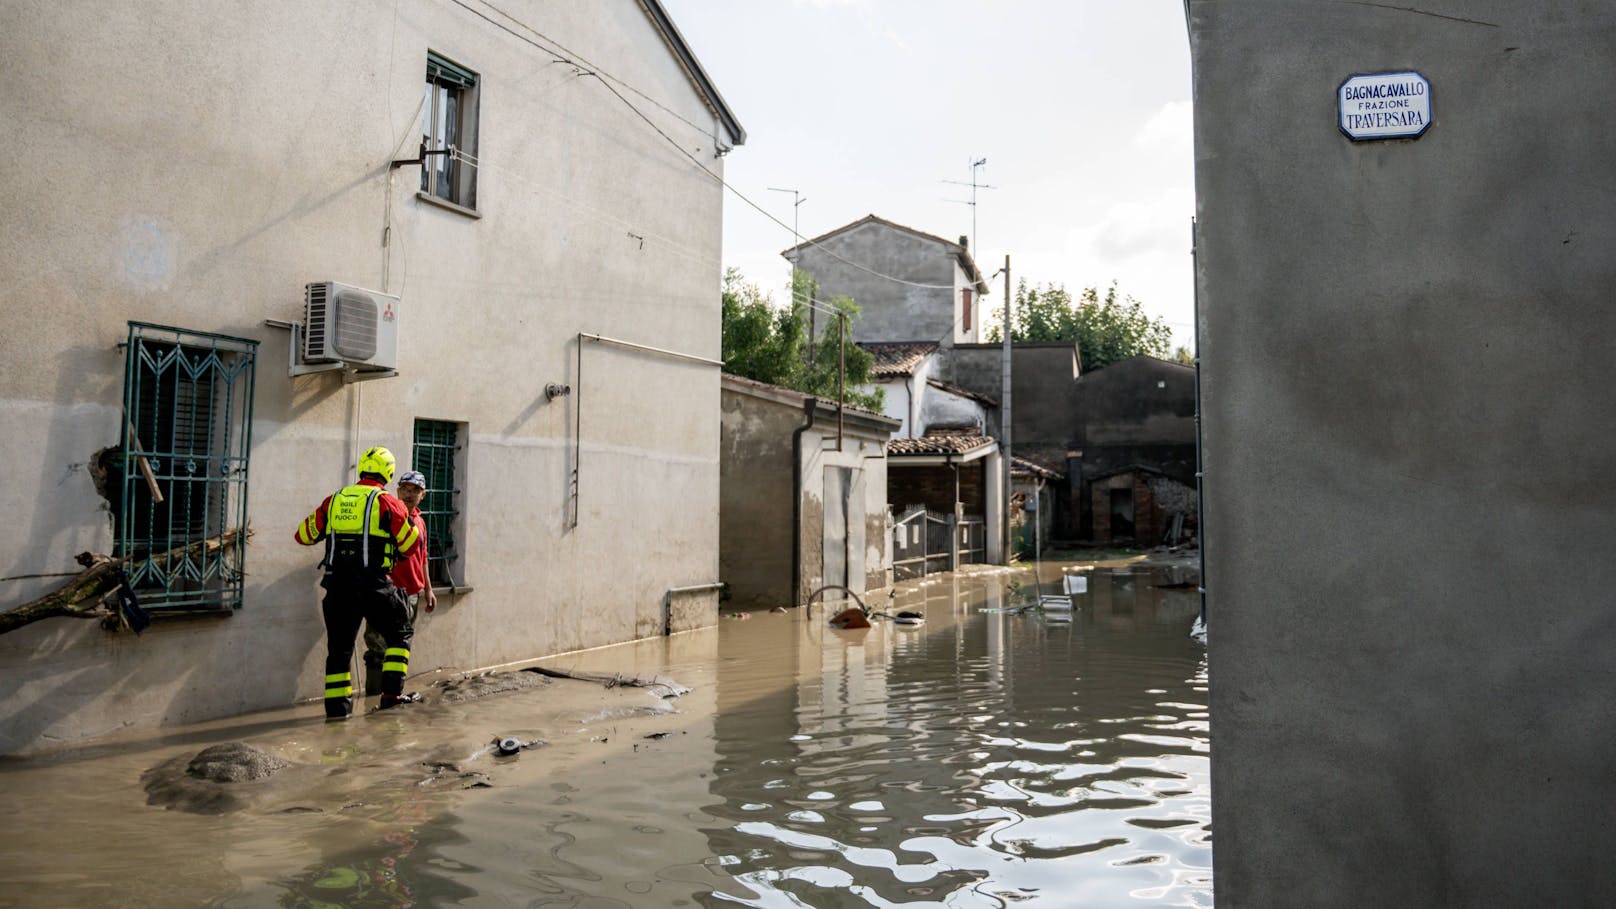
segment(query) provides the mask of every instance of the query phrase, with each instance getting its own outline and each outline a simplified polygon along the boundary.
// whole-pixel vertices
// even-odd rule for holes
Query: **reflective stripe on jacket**
[[[327,567],[346,570],[356,568],[385,573],[390,569],[396,553],[407,553],[418,543],[420,536],[401,501],[386,492],[379,482],[367,479],[346,487],[329,497],[306,518],[294,535],[300,544],[312,545],[323,539],[327,541]]]

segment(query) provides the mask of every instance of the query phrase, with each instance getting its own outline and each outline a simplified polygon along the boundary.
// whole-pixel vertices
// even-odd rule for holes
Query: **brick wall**
[[[947,514],[953,511],[955,481],[954,468],[946,465],[915,467],[904,467],[901,459],[889,459],[888,464],[888,505],[900,513],[912,505],[920,505]],[[959,491],[965,514],[980,516],[985,513],[985,496],[984,475],[986,459],[980,460],[959,466]]]

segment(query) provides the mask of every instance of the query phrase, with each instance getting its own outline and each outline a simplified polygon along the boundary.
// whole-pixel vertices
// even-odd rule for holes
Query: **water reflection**
[[[800,906],[893,905],[1003,906],[1010,902],[1068,906],[1131,905],[1141,900],[1191,906],[1211,903],[1205,653],[1186,636],[1199,604],[1193,593],[1164,590],[1161,572],[1096,571],[1070,622],[1052,623],[1040,612],[989,612],[1037,602],[1037,592],[953,579],[907,592],[888,608],[925,611],[927,622],[914,630],[882,623],[867,631],[834,632],[805,627],[793,663],[795,690],[765,700],[745,697],[773,654],[726,662],[719,672],[718,769],[711,791],[721,800],[707,810],[725,822],[706,829],[712,848],[752,895],[705,897],[704,905]]]
[[[1194,589],[1163,589],[1178,578],[1155,571],[1095,569],[1066,616],[1018,610],[1061,588],[1057,565],[1036,585],[1026,573],[937,579],[904,588],[880,610],[923,612],[924,624],[841,631],[826,628],[823,613],[754,616],[716,629],[565,658],[571,668],[667,673],[695,690],[666,704],[639,689],[527,692],[327,727],[300,710],[245,737],[293,761],[248,811],[207,817],[147,807],[138,783],[143,769],[206,744],[194,739],[123,750],[109,746],[79,760],[0,762],[0,839],[10,844],[0,870],[0,908],[115,903],[121,906],[313,907],[504,906],[624,907],[1053,906],[1211,905],[1205,651],[1187,636],[1199,604]],[[481,757],[491,737],[505,733],[552,744],[507,760]],[[440,756],[475,775],[428,774]]]

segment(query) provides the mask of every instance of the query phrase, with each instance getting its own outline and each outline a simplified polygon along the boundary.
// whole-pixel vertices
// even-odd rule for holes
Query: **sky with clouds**
[[[724,262],[783,298],[788,266],[778,253],[791,245],[793,195],[768,188],[797,189],[801,233],[809,238],[872,214],[950,239],[972,233],[971,187],[971,161],[986,158],[975,179],[994,188],[977,190],[975,255],[985,275],[994,274],[1009,253],[1014,278],[1079,288],[1113,282],[1174,328],[1176,343],[1192,346],[1193,313],[1189,223],[1194,212],[1189,55],[1183,0],[678,0],[662,2],[749,135],[725,160],[725,177],[733,188],[786,224],[782,228],[730,192],[725,203]],[[997,308],[1003,295],[1001,277],[986,305]]]

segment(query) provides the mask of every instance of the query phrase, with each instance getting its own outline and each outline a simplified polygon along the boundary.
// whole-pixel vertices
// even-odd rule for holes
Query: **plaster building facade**
[[[1611,754],[1610,657],[1616,650],[1616,567],[1608,548],[1616,501],[1616,400],[1605,381],[1616,324],[1616,213],[1608,88],[1616,78],[1616,6],[1477,0],[1459,5],[1186,3],[1194,76],[1199,336],[1201,345],[1215,885],[1219,907],[1616,905],[1616,831],[1606,807],[1616,796]]]
[[[717,611],[719,469],[718,344],[722,156],[746,136],[657,0],[518,1],[488,19],[452,3],[304,2],[256,6],[57,4],[23,0],[0,7],[0,53],[30,84],[0,111],[29,179],[14,179],[0,236],[0,303],[10,328],[0,337],[5,511],[12,531],[0,536],[0,565],[8,578],[71,570],[79,551],[132,555],[135,591],[157,619],[140,637],[59,618],[0,636],[0,753],[28,751],[123,731],[183,724],[321,697],[324,649],[316,550],[295,545],[292,531],[323,497],[352,480],[358,451],[380,444],[432,478],[433,573],[442,605],[416,632],[411,669],[485,667],[712,624]],[[154,554],[234,528],[255,531],[249,546],[162,563]],[[8,579],[0,593],[8,607],[41,596],[61,579]],[[658,102],[622,101],[600,83],[608,74]]]
[[[863,310],[856,330],[861,340],[875,342],[928,342],[945,346],[977,342],[982,300],[990,290],[962,238],[959,244],[871,215],[783,251],[782,255],[795,266],[813,277],[826,297],[847,296],[855,300]]]
[[[828,584],[861,594],[892,585],[892,563],[885,446],[898,424],[896,419],[850,407],[838,416],[836,402],[727,374],[722,379],[720,545],[720,574],[734,605],[742,607],[800,606]],[[846,592],[832,589],[814,601],[845,599]]]
[[[948,353],[957,345],[977,342],[982,299],[990,292],[962,237],[959,244],[871,215],[784,251],[784,257],[815,280],[825,298],[850,296],[862,310],[855,330],[861,346],[875,355],[874,384],[885,389],[885,413],[901,422],[897,438],[888,445],[889,504],[895,511],[894,548],[905,561],[917,560],[927,571],[954,567],[958,560],[1001,563],[1005,557],[1003,472],[982,474],[983,466],[1002,464],[989,422],[997,401],[977,390],[946,381]],[[966,463],[964,487],[955,483],[955,469]],[[949,552],[948,562],[938,561],[938,552]],[[959,488],[967,498],[950,497]]]

